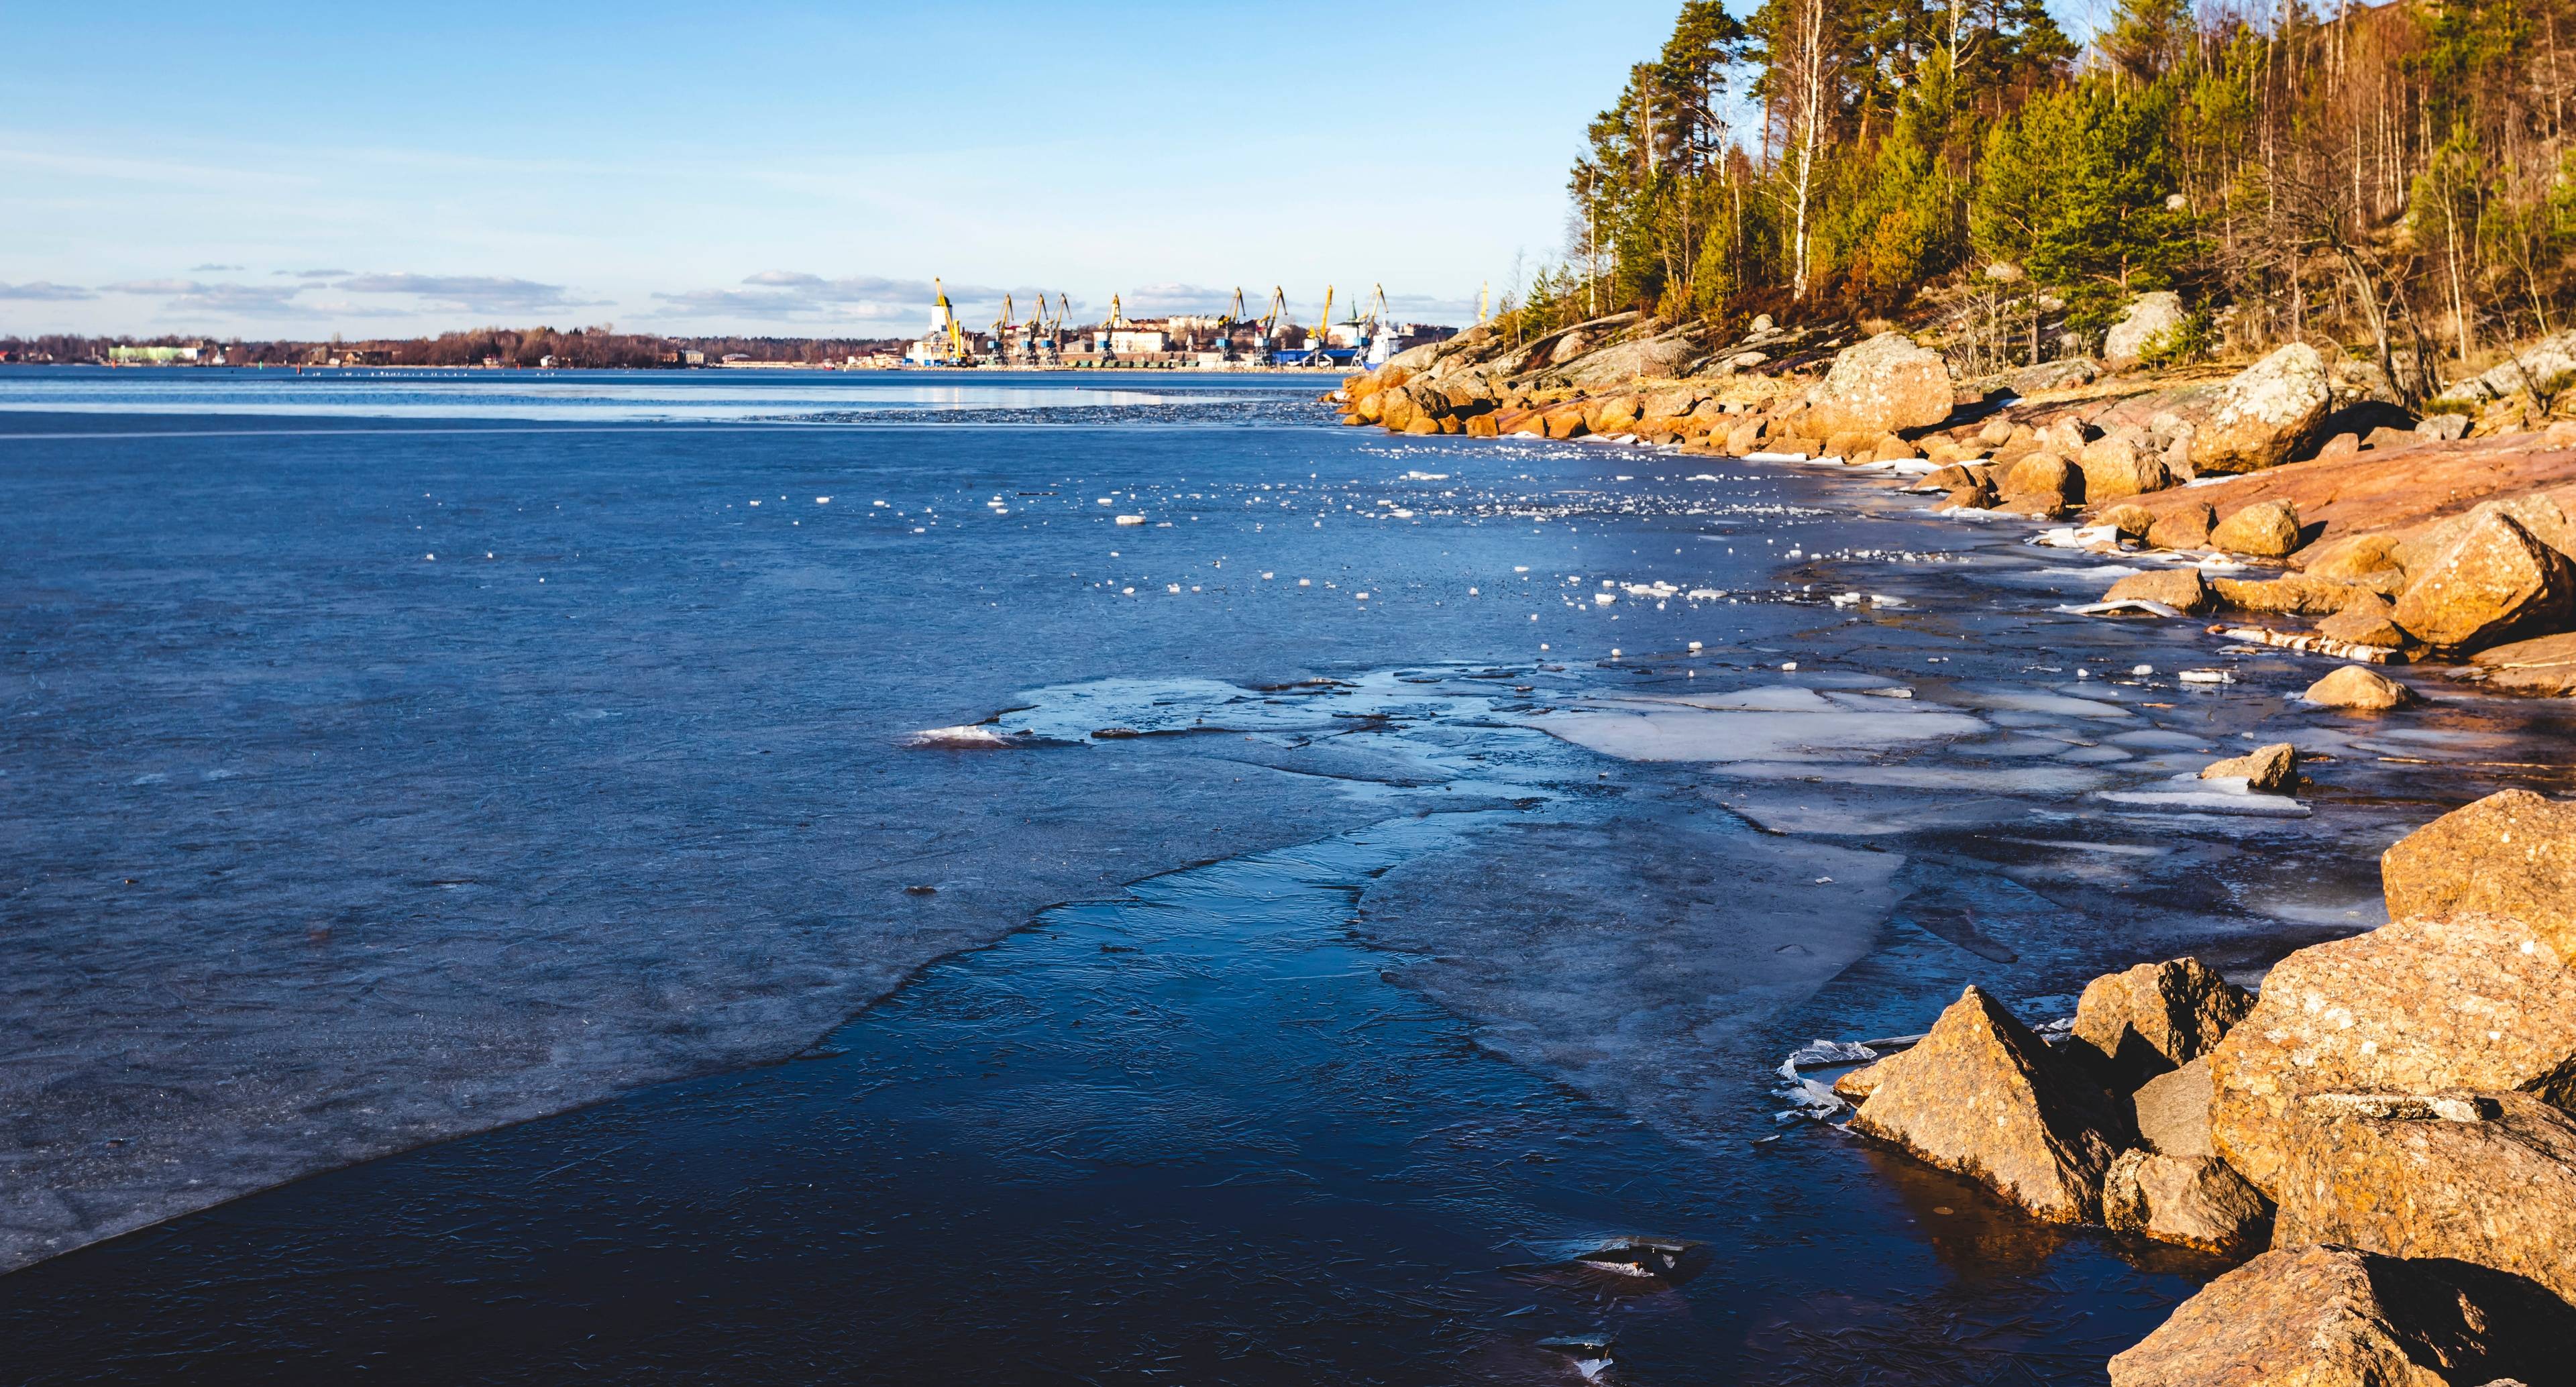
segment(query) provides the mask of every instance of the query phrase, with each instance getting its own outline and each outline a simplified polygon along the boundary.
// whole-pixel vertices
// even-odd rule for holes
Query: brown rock
[[[2104,1179],[2103,1220],[2110,1229],[2227,1257],[2244,1256],[2260,1249],[2270,1226],[2270,1211],[2263,1197],[2222,1161],[2209,1157],[2179,1157],[2132,1149],[2117,1158]]]
[[[2054,453],[2038,452],[2027,456],[2007,469],[1996,485],[2005,495],[2054,494],[2069,501],[2081,498],[2083,473],[2064,458]]]
[[[2321,445],[2316,454],[2317,459],[2330,459],[2358,455],[2361,450],[2361,440],[2358,435],[2347,432],[2334,435]]]
[[[2157,518],[2155,512],[2132,502],[2112,505],[2098,512],[2096,516],[2097,523],[2111,526],[2125,539],[2143,542]]]
[[[2576,801],[2553,801],[2526,789],[2503,790],[2445,815],[2406,836],[2382,854],[2381,871],[2389,912],[2398,917],[2474,912],[2514,919],[2534,931],[2563,959],[2576,959]]]
[[[1590,431],[1585,418],[1585,402],[1578,400],[1550,407],[1539,418],[1546,437],[1556,439],[1578,437]]]
[[[1415,413],[1401,431],[1409,435],[1435,435],[1443,432],[1442,425],[1444,421],[1426,414]]]
[[[1993,508],[2005,513],[2039,519],[2058,519],[2069,509],[2066,498],[2060,493],[2052,491],[2011,493],[2004,495]]]
[[[2084,496],[2094,503],[2163,490],[2173,485],[2171,474],[2160,457],[2146,454],[2129,437],[2114,435],[2086,444],[2076,458],[2084,477]]]
[[[2409,633],[2437,648],[2468,651],[2520,636],[2548,633],[2564,628],[2576,615],[2576,574],[2565,557],[2536,539],[2508,514],[2490,512],[2475,524],[2398,598],[2394,620]]]
[[[2071,459],[2079,456],[2092,436],[2083,421],[2070,415],[2062,415],[2046,425],[2038,434],[2041,448]]]
[[[1404,432],[1419,415],[1413,393],[1404,387],[1395,387],[1386,390],[1374,397],[1377,421],[1390,431]]]
[[[1935,425],[1948,416],[1953,406],[1953,387],[1946,364],[1938,354],[1919,347],[1903,334],[1888,331],[1840,353],[1817,390],[1809,410],[1815,432],[1865,431],[1874,434]]]
[[[1971,986],[1942,1015],[1920,1044],[1875,1066],[1885,1071],[1851,1123],[1852,1131],[1893,1143],[1932,1164],[1979,1180],[2045,1221],[2066,1224],[2092,1222],[2099,1214],[2100,1180],[2120,1146],[2123,1124],[2099,1089],[1978,988]]]
[[[2410,643],[2407,633],[2395,623],[2393,605],[2377,593],[2364,590],[2356,592],[2342,608],[2318,624],[2317,631],[2328,638],[2354,644],[2386,649],[2401,649]]]
[[[1585,423],[1592,433],[1608,436],[1631,432],[1640,417],[1638,412],[1642,402],[1637,395],[1625,394],[1594,401],[1585,413]]]
[[[1883,1067],[1887,1061],[1881,1060],[1850,1070],[1838,1077],[1832,1087],[1835,1093],[1856,1104],[1864,1101],[1874,1093],[1884,1075]]]
[[[1492,438],[1499,437],[1500,433],[1495,415],[1489,413],[1475,416],[1466,421],[1465,432],[1469,437]]]
[[[2230,606],[2253,612],[2300,615],[2326,615],[2341,611],[2357,594],[2351,586],[2299,573],[2289,573],[2272,579],[2251,581],[2220,577],[2210,583],[2218,598]]]
[[[1998,500],[1991,485],[1982,480],[1976,480],[1950,489],[1939,509],[1990,509],[1997,506]]]
[[[2143,1144],[2151,1151],[2171,1156],[2200,1157],[2217,1155],[2209,1134],[2209,1113],[2212,1091],[2207,1058],[2203,1056],[2145,1082],[2131,1097],[2135,1126]]]
[[[2264,746],[2246,755],[2214,762],[2199,773],[2202,779],[2241,777],[2248,781],[2248,788],[2263,793],[2285,793],[2298,781],[2296,748],[2287,742]]]
[[[2418,700],[2413,690],[2362,665],[2346,665],[2328,673],[2301,694],[2304,701],[2321,706],[2362,710],[2386,710],[2409,706]]]
[[[2093,979],[2080,995],[2072,1042],[2097,1056],[2096,1070],[2111,1077],[2115,1092],[2131,1092],[2148,1078],[2205,1055],[2253,1006],[2252,998],[2195,957],[2141,965]]]
[[[1726,449],[1729,455],[1740,456],[1758,450],[1761,446],[1767,421],[1757,418],[1742,422],[1729,431],[1726,440]]]
[[[2576,1335],[2576,1312],[2526,1281],[2479,1267],[2440,1261],[2406,1261],[2331,1245],[2270,1250],[2210,1282],[2141,1343],[2110,1359],[2110,1387],[2475,1387],[2517,1373],[2538,1382],[2564,1378],[2569,1338]]]
[[[2519,695],[2545,697],[2576,697],[2576,633],[2565,633],[2491,647],[2472,656],[2470,674],[2492,691]]]
[[[2288,502],[2275,500],[2257,502],[2239,509],[2223,518],[2211,533],[2210,541],[2213,546],[2226,551],[2262,557],[2284,557],[2297,549],[2300,543],[2300,524],[2295,507]]]
[[[1923,489],[1945,491],[1978,484],[1983,480],[1982,474],[1963,465],[1954,463],[1936,468],[1933,472],[1925,475],[1917,485]]]
[[[2372,429],[2362,440],[2363,447],[2373,452],[2390,451],[2408,447],[2424,441],[2423,437],[2410,429],[2402,429],[2389,426],[2380,426]]]
[[[2157,602],[2188,614],[2199,613],[2214,605],[2213,596],[2201,571],[2196,568],[2173,568],[2129,575],[2116,581],[2105,595],[2105,601],[2140,600]]]
[[[2176,550],[2202,550],[2210,547],[2212,532],[2217,522],[2213,508],[2205,502],[2194,501],[2175,506],[2159,508],[2158,518],[2147,532],[2147,543],[2153,547]]]
[[[2459,1259],[2528,1278],[2576,1304],[2576,1120],[2527,1093],[2477,1094],[2453,1091],[2427,1095],[2310,1095],[2293,1121],[2283,1170],[2277,1235],[2283,1245],[2328,1242],[2394,1256]]]
[[[2399,543],[2395,536],[2382,533],[2356,536],[2319,546],[2303,557],[2304,571],[2314,577],[2356,584],[2382,573],[2403,571],[2397,555]]]
[[[2303,450],[2332,404],[2331,384],[2322,359],[2314,348],[2299,342],[2280,348],[2242,372],[2218,392],[2206,417],[2195,423],[2189,450],[2191,463],[2200,473],[2239,472],[2278,466]]]
[[[2280,1198],[2290,1123],[2301,1096],[2326,1092],[2528,1091],[2553,1104],[2576,1102],[2576,974],[2534,928],[2500,916],[2465,914],[2403,920],[2360,935],[2295,951],[2273,968],[2253,1011],[2210,1053],[2212,1142],[2220,1154],[2265,1193]]]

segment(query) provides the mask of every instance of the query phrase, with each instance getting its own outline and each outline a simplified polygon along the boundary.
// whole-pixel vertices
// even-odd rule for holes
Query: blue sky
[[[1585,124],[1669,25],[1673,0],[1506,1],[1401,0],[1373,5],[1165,4],[289,6],[231,5],[13,6],[0,65],[1,331],[190,332],[251,335],[404,334],[479,324],[614,322],[627,329],[884,334],[920,328],[929,277],[944,275],[970,314],[991,315],[1002,289],[1070,294],[1080,314],[1121,293],[1132,312],[1202,304],[1240,284],[1256,305],[1276,282],[1306,314],[1330,282],[1345,296],[1380,282],[1401,312],[1455,319],[1526,250],[1534,262],[1562,241],[1562,176]]]
[[[1563,243],[1563,178],[1586,124],[1667,32],[1677,0],[1383,0],[1374,4],[1177,3],[212,5],[140,3],[11,7],[0,69],[0,332],[204,333],[241,336],[408,335],[482,324],[615,324],[630,330],[886,335],[920,330],[931,276],[944,276],[971,322],[990,321],[1003,290],[1070,295],[1079,320],[1120,294],[1131,313],[1217,305],[1239,284],[1256,307],[1275,283],[1308,315],[1329,282],[1345,296],[1382,283],[1399,315],[1452,321]]]

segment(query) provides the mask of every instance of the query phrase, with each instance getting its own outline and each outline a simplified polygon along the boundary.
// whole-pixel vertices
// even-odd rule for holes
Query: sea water
[[[2029,526],[1936,519],[1878,479],[1597,444],[1404,438],[1333,426],[1316,378],[1145,374],[0,372],[0,585],[7,597],[5,1098],[13,1170],[0,1202],[0,1323],[14,1381],[275,1377],[893,1380],[975,1368],[1011,1380],[1316,1381],[2088,1380],[2217,1266],[2026,1223],[1977,1190],[1810,1121],[1776,1070],[1801,1046],[1917,1032],[1969,981],[2043,1022],[2100,970],[2195,950],[2249,984],[2283,950],[2376,924],[2375,853],[2439,809],[2509,783],[2555,788],[2549,706],[2457,696],[2401,721],[2316,712],[2290,699],[2322,666],[2169,624],[2066,615],[2135,561],[2028,547]],[[2317,783],[2286,800],[2191,781],[2211,758],[2295,739]],[[1612,1277],[1580,1254],[1638,1236],[1701,1247],[1688,1278]]]

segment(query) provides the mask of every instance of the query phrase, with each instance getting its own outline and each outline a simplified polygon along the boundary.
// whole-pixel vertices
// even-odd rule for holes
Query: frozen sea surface
[[[1612,1333],[1625,1381],[1840,1381],[1899,1365],[1927,1380],[2085,1380],[2211,1268],[2021,1224],[1970,1189],[1778,1113],[1777,1064],[1804,1042],[1917,1032],[1969,980],[2043,1020],[2100,970],[2192,949],[2249,981],[2288,947],[2377,924],[2376,853],[2438,810],[2512,783],[2567,793],[2563,712],[2462,694],[2394,719],[2322,712],[2292,698],[2321,667],[2282,651],[2225,648],[2190,623],[2105,622],[2050,610],[2109,585],[2013,523],[1959,524],[1833,472],[1575,445],[1403,439],[1329,427],[1308,379],[893,378],[871,388],[946,399],[811,398],[855,384],[682,376],[444,383],[0,370],[0,583],[8,623],[5,1038],[0,1330],[30,1382],[336,1366],[425,1381],[569,1376],[898,1376],[1014,1355],[1071,1381],[1157,1369],[1191,1381],[1562,1380],[1543,1338]],[[1692,1239],[1714,1254],[1697,1280],[1631,1297],[1561,1269],[1564,1247],[1633,1233]],[[2299,742],[2316,783],[2280,802],[2175,778],[2261,739]]]

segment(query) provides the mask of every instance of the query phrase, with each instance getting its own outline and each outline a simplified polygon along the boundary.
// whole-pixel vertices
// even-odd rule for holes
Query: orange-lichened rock
[[[2141,1343],[2109,1360],[2110,1387],[2446,1387],[2521,1378],[2537,1383],[2563,1378],[2568,1344],[2576,1341],[2576,1311],[2527,1281],[2475,1267],[2439,1262],[2412,1262],[2336,1246],[2278,1247],[2211,1281]]]
[[[2439,818],[2403,838],[2382,855],[2381,871],[2389,912],[2399,917],[2471,911],[2511,918],[2531,928],[2564,959],[2576,959],[2576,801],[2552,800],[2525,789],[2498,792]]]
[[[2494,915],[2462,913],[2397,921],[2380,929],[2292,952],[2269,973],[2255,1008],[2211,1053],[2211,1136],[2218,1152],[2267,1195],[2282,1198],[2291,1133],[2305,1095],[2330,1092],[2526,1091],[2553,1104],[2576,1102],[2576,973],[2534,925]]]
[[[1919,1044],[1872,1067],[1872,1090],[1851,1122],[1851,1130],[1895,1144],[1929,1163],[1976,1178],[2044,1221],[2066,1224],[2093,1222],[2099,1218],[2101,1179],[2126,1137],[2126,1125],[2097,1085],[1973,985],[1947,1009]]]

